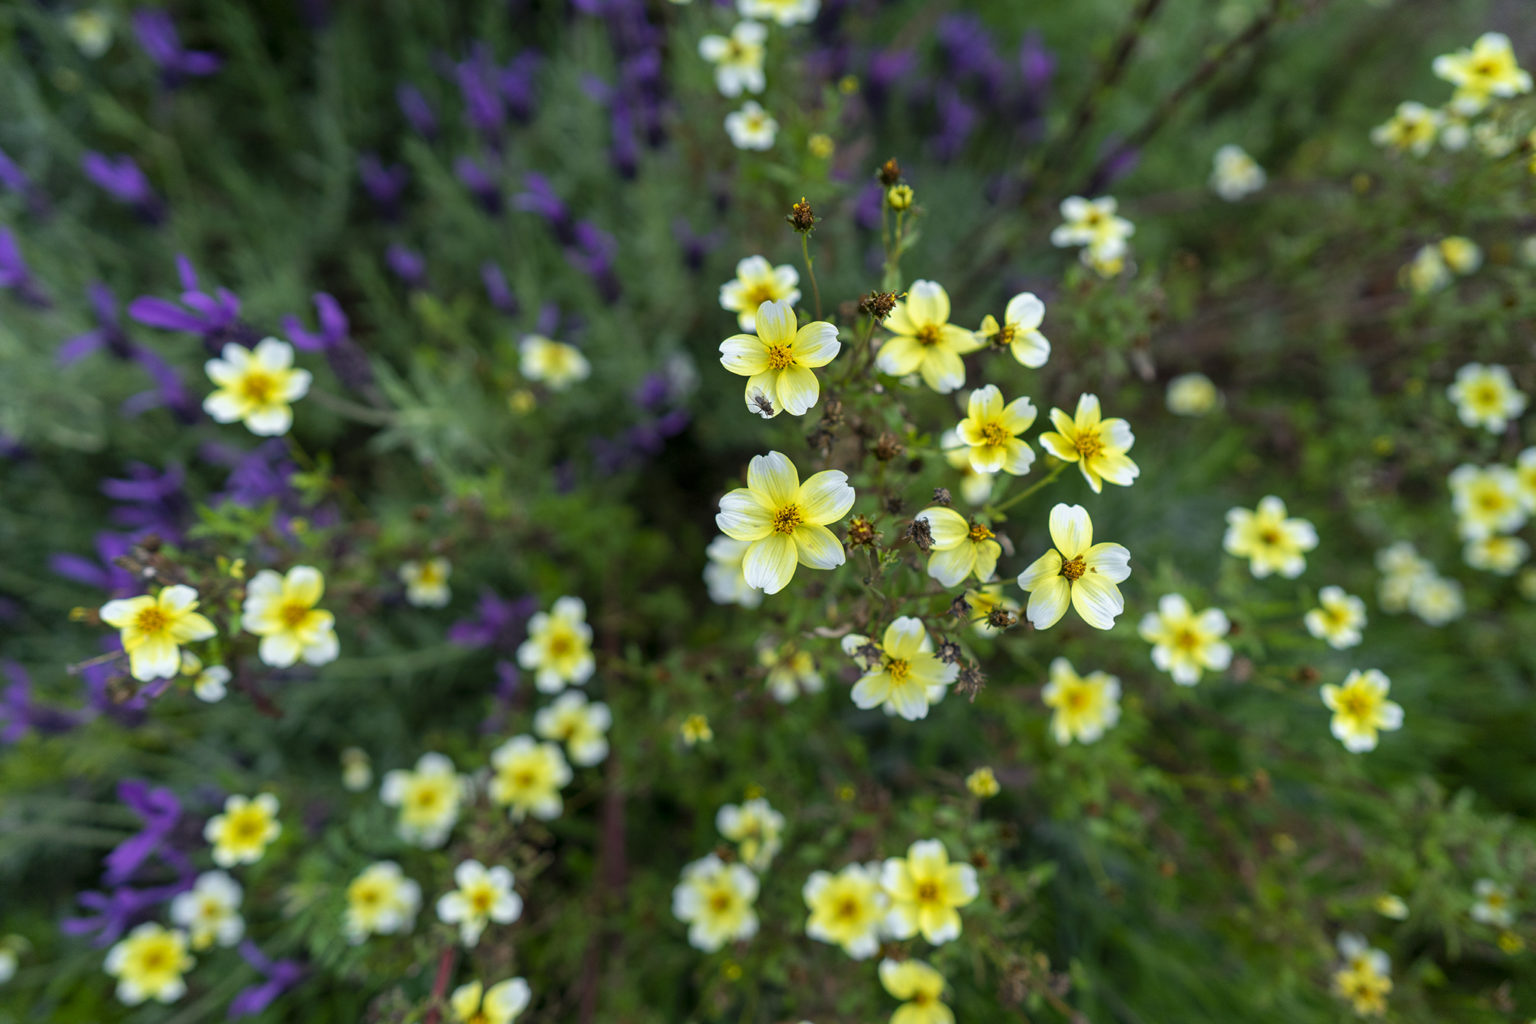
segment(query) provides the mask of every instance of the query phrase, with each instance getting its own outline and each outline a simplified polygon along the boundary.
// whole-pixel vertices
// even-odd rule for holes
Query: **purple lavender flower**
[[[136,592],[137,582],[131,573],[116,564],[117,559],[129,553],[136,540],[130,535],[100,531],[95,537],[96,561],[80,555],[63,552],[50,555],[49,566],[55,574],[82,584],[100,589],[113,596],[124,596]]]
[[[466,155],[462,155],[456,159],[454,166],[455,174],[487,212],[493,215],[499,214],[502,208],[502,199],[499,185],[493,175],[478,158]]]
[[[22,302],[37,308],[49,308],[52,303],[32,277],[29,269],[21,253],[15,237],[9,228],[0,227],[0,288],[12,290]]]
[[[108,892],[88,891],[79,894],[78,901],[85,909],[97,912],[94,917],[67,918],[60,923],[61,931],[70,935],[87,935],[95,933],[92,944],[99,948],[111,945],[135,924],[149,916],[152,909],[192,887],[195,875],[190,873],[175,883],[141,889],[120,886]]]
[[[153,351],[132,341],[121,324],[114,295],[106,285],[97,282],[88,289],[88,299],[97,321],[98,327],[66,340],[55,355],[60,366],[69,365],[92,353],[103,349],[116,358],[139,364],[156,384],[155,389],[130,397],[122,406],[122,415],[131,418],[151,408],[165,406],[183,423],[195,423],[201,416],[200,404],[184,384],[178,371]]]
[[[491,58],[489,49],[484,43],[477,43],[472,48],[469,56],[455,65],[454,74],[464,102],[466,115],[472,127],[491,148],[499,150],[507,114],[505,101],[500,86],[498,69]]]
[[[273,1001],[292,988],[301,980],[305,972],[303,965],[293,960],[282,960],[274,961],[264,955],[254,943],[248,939],[241,942],[238,947],[241,957],[267,980],[241,990],[233,999],[228,1010],[228,1018],[233,1019],[258,1014],[267,1009]]]
[[[140,296],[129,303],[128,314],[132,319],[151,327],[200,335],[208,351],[217,355],[228,341],[251,346],[257,339],[259,333],[239,321],[241,303],[236,295],[222,287],[212,294],[199,290],[199,277],[185,255],[178,255],[176,260],[181,287],[180,305],[154,296]]]
[[[317,292],[313,296],[319,327],[319,332],[312,332],[305,328],[296,316],[287,315],[282,318],[283,331],[297,349],[312,351],[320,351],[334,347],[348,338],[350,322],[333,296],[323,292]]]
[[[590,278],[605,302],[615,301],[621,292],[614,261],[618,251],[618,243],[612,235],[588,221],[581,221],[575,225],[575,244],[566,248],[567,262]]]
[[[403,114],[416,132],[424,138],[430,141],[436,138],[438,131],[438,122],[433,109],[420,89],[408,83],[403,83],[397,86],[396,95],[398,104]]]
[[[0,695],[0,745],[16,743],[31,731],[47,734],[67,732],[83,720],[82,713],[47,707],[35,701],[30,678],[20,664],[7,660],[2,664],[9,681],[4,693]]]
[[[272,439],[248,451],[216,443],[205,444],[200,450],[200,457],[207,462],[231,467],[224,488],[209,501],[215,507],[229,501],[249,508],[276,499],[280,504],[291,503],[297,510],[296,495],[289,481],[299,468],[291,458],[286,443],[279,439]]]
[[[493,710],[481,724],[481,733],[491,735],[498,735],[504,732],[506,723],[511,711],[513,701],[521,685],[521,677],[519,668],[510,661],[503,659],[496,662],[495,671],[498,682],[493,694]]]
[[[937,158],[945,162],[953,161],[960,156],[979,120],[979,113],[964,100],[956,90],[946,85],[942,85],[937,89],[936,104],[941,131],[929,141]]]
[[[549,180],[540,173],[530,172],[524,175],[524,191],[514,198],[514,205],[519,209],[533,213],[546,221],[558,242],[563,245],[572,245],[576,239],[575,225],[568,207],[555,192]]]
[[[0,150],[0,185],[24,198],[32,212],[38,216],[46,215],[48,208],[46,197],[36,188],[22,169],[4,152]]]
[[[458,621],[451,626],[448,633],[448,641],[459,646],[474,648],[493,647],[510,653],[523,639],[525,622],[537,611],[537,600],[528,596],[511,600],[502,598],[489,589],[482,589],[476,615],[472,618]]]
[[[163,81],[170,88],[176,87],[184,78],[206,76],[214,73],[222,64],[221,58],[214,54],[202,51],[190,51],[183,48],[175,24],[168,13],[159,9],[141,8],[133,16],[133,27],[141,48],[159,66]]]
[[[184,492],[185,473],[179,465],[162,472],[147,464],[135,462],[128,465],[128,478],[108,478],[101,481],[100,487],[103,493],[120,504],[112,512],[113,522],[134,530],[137,536],[152,534],[172,543],[180,543],[183,536],[183,527],[190,510],[190,504]]]
[[[164,207],[144,173],[131,156],[123,155],[114,158],[91,150],[82,158],[82,168],[87,177],[116,200],[132,207],[147,221],[157,224],[164,216]]]
[[[66,366],[100,349],[105,349],[117,358],[125,360],[134,358],[135,348],[122,326],[115,296],[106,284],[98,282],[88,287],[88,300],[98,325],[91,330],[66,340],[60,347],[56,356],[59,365]]]
[[[386,251],[386,261],[389,267],[408,287],[415,289],[424,287],[426,282],[426,267],[424,259],[420,254],[398,243],[392,243]]]
[[[401,197],[410,180],[409,170],[402,164],[384,164],[377,154],[368,153],[359,157],[357,163],[359,176],[366,192],[390,220],[398,216]]]
[[[723,240],[723,233],[718,229],[705,233],[695,232],[684,218],[678,218],[673,223],[673,236],[681,248],[684,263],[690,271],[697,272],[701,271],[709,253],[719,246]]]
[[[1056,70],[1056,58],[1045,46],[1038,30],[1031,29],[1025,36],[1021,43],[1019,57],[1019,65],[1025,89],[1032,94],[1044,93],[1048,88]]]
[[[170,788],[152,787],[142,780],[124,779],[118,785],[118,798],[143,820],[144,825],[140,832],[119,844],[105,858],[104,886],[116,886],[128,881],[145,861],[159,852],[181,818],[181,802]]]
[[[876,54],[871,60],[865,75],[862,92],[870,106],[877,111],[883,110],[889,101],[897,83],[908,76],[914,69],[917,63],[916,56],[909,50],[889,50]]]
[[[508,284],[505,274],[501,267],[493,262],[487,262],[481,265],[481,277],[488,297],[493,306],[508,316],[516,316],[520,307]]]
[[[514,57],[497,74],[497,84],[500,92],[512,117],[522,124],[532,120],[536,104],[535,88],[536,74],[541,62],[540,54],[533,51],[523,51]]]

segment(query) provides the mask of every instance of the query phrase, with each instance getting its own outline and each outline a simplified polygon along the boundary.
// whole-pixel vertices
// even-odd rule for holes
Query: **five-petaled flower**
[[[1223,639],[1231,629],[1227,616],[1218,608],[1208,608],[1196,614],[1182,594],[1167,594],[1160,598],[1157,611],[1145,615],[1138,626],[1141,637],[1152,645],[1152,660],[1159,670],[1169,672],[1176,683],[1187,686],[1197,684],[1204,670],[1223,671],[1230,665],[1233,650]]]
[[[293,422],[291,403],[307,395],[312,375],[306,370],[292,368],[293,350],[290,344],[269,336],[250,350],[233,342],[225,345],[219,358],[209,360],[205,365],[206,373],[218,388],[204,400],[204,410],[216,421],[222,423],[243,422],[252,433],[262,436],[277,436],[287,433]]]
[[[1049,415],[1056,430],[1042,433],[1039,437],[1040,444],[1051,454],[1064,461],[1077,463],[1083,476],[1095,493],[1101,492],[1104,481],[1127,487],[1139,476],[1139,466],[1126,455],[1136,440],[1126,420],[1119,418],[1102,418],[1099,399],[1093,394],[1081,394],[1073,416],[1054,407]]]
[[[449,758],[441,753],[430,752],[420,755],[414,770],[398,769],[389,771],[383,776],[380,798],[385,805],[400,807],[396,833],[408,843],[429,849],[441,846],[457,820],[466,786]]]
[[[850,634],[843,639],[843,649],[862,663],[865,673],[852,688],[851,697],[856,706],[867,709],[879,706],[907,720],[925,718],[930,705],[943,697],[945,690],[958,676],[959,666],[939,659],[933,651],[933,644],[921,620],[910,616],[895,618],[886,628],[879,645],[874,645],[866,638]]]
[[[569,685],[583,685],[595,671],[595,660],[591,650],[592,631],[586,620],[586,606],[579,597],[565,596],[555,601],[550,612],[539,612],[532,616],[528,625],[528,637],[517,650],[518,663],[522,668],[535,671],[535,686],[542,693],[557,693]]]
[[[1052,734],[1057,743],[1064,746],[1075,740],[1085,744],[1095,742],[1119,720],[1120,683],[1118,678],[1101,671],[1080,675],[1066,658],[1056,657],[1049,665],[1049,680],[1042,691],[1042,701],[1054,711],[1050,725]]]
[[[810,913],[806,925],[806,934],[816,940],[841,946],[851,958],[863,960],[878,952],[881,928],[888,912],[889,898],[881,887],[878,867],[854,863],[846,866],[835,874],[817,870],[809,876],[802,889],[802,897]]]
[[[798,272],[794,266],[786,264],[775,267],[762,255],[753,255],[741,259],[736,265],[736,277],[720,286],[719,301],[723,308],[737,314],[739,328],[746,332],[754,331],[758,308],[765,302],[780,302],[793,307],[800,299]]]
[[[1033,293],[1021,293],[1012,297],[1006,306],[1002,324],[991,314],[986,315],[976,333],[983,342],[995,348],[1007,348],[1018,362],[1027,367],[1038,368],[1044,365],[1049,358],[1051,350],[1049,342],[1039,330],[1045,314],[1045,304]]]
[[[1232,508],[1226,514],[1228,525],[1223,542],[1224,549],[1233,556],[1249,559],[1251,573],[1257,578],[1264,578],[1275,572],[1287,579],[1297,578],[1305,568],[1305,553],[1317,547],[1318,537],[1315,529],[1309,521],[1299,518],[1288,518],[1285,503],[1278,497],[1271,495],[1262,498],[1255,510]]]
[[[720,344],[721,363],[728,371],[749,378],[744,389],[747,408],[765,418],[771,418],[786,410],[793,415],[802,415],[816,404],[820,392],[819,381],[811,369],[829,364],[841,350],[837,327],[817,320],[799,328],[793,308],[788,302],[766,301],[758,307],[754,319],[756,334],[735,334]]]
[[[1049,528],[1054,548],[1041,556],[1018,576],[1018,585],[1030,594],[1025,615],[1036,629],[1048,628],[1060,620],[1070,604],[1089,625],[1099,629],[1110,629],[1124,608],[1124,601],[1117,585],[1130,576],[1129,551],[1119,543],[1094,543],[1091,518],[1082,506],[1058,503],[1050,513]]]
[[[255,863],[263,856],[268,845],[280,835],[282,827],[277,818],[280,803],[272,793],[262,793],[253,798],[233,794],[226,799],[222,813],[210,818],[204,828],[204,838],[213,845],[212,858],[219,867]]]
[[[1000,390],[991,384],[971,391],[968,401],[968,415],[957,425],[956,434],[969,448],[968,454],[973,469],[980,473],[994,474],[1000,471],[1013,475],[1022,475],[1028,472],[1035,459],[1034,450],[1018,436],[1035,423],[1037,412],[1029,397],[1020,397],[1005,405]]]
[[[784,455],[775,451],[754,457],[749,464],[746,487],[733,490],[721,498],[715,523],[729,537],[750,544],[742,560],[746,584],[769,594],[778,593],[792,580],[797,564],[818,569],[832,569],[845,563],[844,546],[826,525],[840,521],[851,508],[856,497],[844,471],[820,471],[801,483],[795,465]]]
[[[961,920],[957,909],[973,902],[980,892],[975,868],[966,863],[951,863],[943,841],[931,839],[913,842],[904,858],[890,858],[885,861],[881,873],[881,883],[891,902],[885,926],[893,937],[904,940],[920,933],[931,944],[938,945],[960,936]]]
[[[272,570],[263,570],[249,581],[242,610],[241,622],[245,630],[262,638],[257,652],[264,664],[279,668],[291,666],[301,659],[307,664],[318,666],[336,659],[339,649],[332,613],[316,607],[324,592],[324,578],[318,569],[300,564],[282,575]]]
[[[539,743],[526,734],[512,738],[492,752],[491,759],[493,773],[489,788],[489,795],[494,803],[507,807],[513,820],[520,820],[528,814],[543,821],[558,817],[564,806],[559,790],[571,781],[572,771],[558,745],[548,742]]]
[[[686,866],[673,893],[672,907],[675,918],[689,925],[688,939],[692,946],[706,952],[715,952],[727,942],[747,939],[756,934],[759,924],[754,905],[759,889],[758,879],[744,864],[724,864],[714,853]]]
[[[449,1007],[459,1024],[511,1024],[528,1005],[531,999],[531,989],[525,979],[519,977],[506,980],[485,988],[478,979],[456,988],[449,996]]]
[[[892,335],[880,348],[876,363],[882,372],[895,376],[903,376],[916,372],[931,389],[942,394],[949,393],[964,385],[966,370],[961,356],[979,350],[985,344],[973,333],[950,322],[950,299],[942,285],[926,280],[916,280],[912,285],[905,299],[896,303],[883,325]]]
[[[181,931],[169,930],[154,922],[145,922],[136,927],[110,950],[105,962],[105,971],[118,979],[116,993],[119,1000],[128,1006],[137,1005],[148,999],[170,1004],[180,998],[187,990],[182,976],[193,968],[195,960],[187,951],[187,938]]]
[[[942,1000],[945,984],[943,976],[926,962],[916,959],[898,960],[886,959],[879,964],[878,975],[882,985],[891,996],[904,1002],[891,1017],[892,1024],[956,1024],[953,1012]]]
[[[929,575],[945,587],[955,587],[973,573],[978,582],[986,582],[992,577],[1002,550],[993,533],[984,523],[969,522],[957,512],[945,507],[932,507],[913,517],[926,523],[931,537],[931,549],[927,569]]]
[[[103,622],[120,630],[120,640],[129,657],[131,674],[136,680],[145,681],[175,676],[181,668],[181,651],[179,645],[216,636],[217,631],[212,622],[198,612],[198,593],[192,587],[178,584],[162,588],[154,597],[146,596],[111,601],[101,607],[99,614]]]
[[[1342,685],[1324,685],[1321,689],[1321,698],[1326,707],[1334,712],[1331,722],[1331,732],[1351,752],[1364,752],[1376,748],[1379,731],[1393,731],[1400,728],[1404,717],[1401,706],[1387,699],[1391,681],[1377,669],[1351,670]]]
[[[436,907],[439,918],[446,923],[459,925],[460,941],[467,947],[475,946],[487,925],[492,922],[503,924],[514,922],[522,915],[522,898],[513,890],[514,876],[508,868],[498,865],[488,869],[480,861],[469,859],[459,863],[454,872],[456,888],[440,897]]]

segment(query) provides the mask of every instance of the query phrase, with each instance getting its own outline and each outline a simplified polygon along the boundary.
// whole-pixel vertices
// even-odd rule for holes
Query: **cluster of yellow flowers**
[[[1413,101],[1401,102],[1390,119],[1373,129],[1371,139],[1378,145],[1418,156],[1425,156],[1437,142],[1448,151],[1461,151],[1473,142],[1489,157],[1507,156],[1519,144],[1499,120],[1499,101],[1532,92],[1532,76],[1520,67],[1507,36],[1491,31],[1480,36],[1470,48],[1436,57],[1431,66],[1435,75],[1455,87],[1451,99],[1438,110]]]
[[[1536,447],[1526,447],[1516,458],[1514,464],[1459,465],[1449,474],[1448,481],[1460,535],[1465,543],[1463,558],[1473,568],[1506,576],[1513,575],[1529,559],[1530,545],[1516,534],[1536,511]],[[1459,418],[1466,427],[1481,427],[1499,435],[1525,411],[1529,399],[1517,388],[1507,367],[1472,363],[1461,367],[1447,393],[1455,404]],[[1536,594],[1536,574],[1526,571],[1531,585],[1522,587]]]
[[[1409,288],[1417,294],[1422,295],[1442,290],[1450,284],[1455,276],[1466,276],[1475,272],[1483,263],[1483,252],[1475,242],[1463,236],[1450,236],[1420,248],[1411,262],[1402,269],[1401,276]]]

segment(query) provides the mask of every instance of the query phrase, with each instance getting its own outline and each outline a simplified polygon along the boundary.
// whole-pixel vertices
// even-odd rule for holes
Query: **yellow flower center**
[[[990,539],[994,536],[993,532],[983,524],[975,523],[970,527],[969,534],[969,539],[974,543],[978,543]]]
[[[1273,546],[1278,545],[1281,541],[1281,534],[1278,528],[1273,526],[1264,528],[1259,535],[1260,540],[1264,545]]]
[[[917,342],[926,347],[931,347],[939,343],[942,333],[939,326],[930,324],[919,328],[916,335]]]
[[[241,379],[239,389],[241,396],[253,404],[262,405],[270,403],[278,392],[278,381],[268,373],[258,370],[248,370]]]
[[[1017,326],[1010,324],[1005,324],[998,329],[991,337],[992,344],[997,347],[1006,347],[1011,344],[1017,331]]]
[[[477,914],[483,915],[488,914],[495,900],[495,893],[487,886],[477,888],[471,895],[469,902]]]
[[[934,1002],[933,996],[929,993],[925,991],[917,991],[910,1000],[910,1003],[919,1007],[925,1007]]]
[[[291,600],[284,603],[279,614],[280,620],[290,629],[296,629],[303,625],[310,615],[310,607],[303,603]]]
[[[1350,690],[1340,695],[1339,701],[1341,713],[1349,717],[1360,719],[1367,717],[1374,709],[1375,701],[1370,695],[1362,691]]]
[[[466,1024],[491,1024],[489,1016],[482,1011],[476,1011],[467,1019]]]
[[[1074,445],[1080,457],[1086,460],[1100,455],[1104,450],[1105,446],[1097,430],[1079,432],[1074,440]]]
[[[423,788],[416,791],[413,802],[417,808],[424,810],[431,809],[437,805],[439,798],[437,790],[429,788]]]
[[[887,658],[885,665],[885,670],[895,684],[899,685],[904,684],[911,674],[911,666],[907,660]]]
[[[549,641],[549,654],[555,657],[565,656],[572,652],[574,645],[571,637],[562,632],[553,636]]]
[[[376,887],[368,886],[356,891],[355,896],[356,901],[366,906],[372,906],[378,904],[382,898],[382,894]]]
[[[1081,712],[1087,708],[1089,701],[1089,695],[1085,687],[1075,687],[1067,690],[1064,696],[1064,704],[1070,711]]]
[[[169,625],[169,617],[157,606],[151,605],[138,612],[134,620],[134,625],[139,631],[149,634],[156,634],[165,630]]]
[[[916,893],[918,902],[923,903],[928,903],[937,902],[940,894],[938,884],[930,880],[918,884],[916,888]]]
[[[803,513],[796,504],[789,504],[778,509],[772,514],[771,525],[773,532],[781,534],[792,534],[796,528],[804,523]]]
[[[730,893],[721,889],[717,889],[711,896],[709,900],[709,906],[711,910],[718,914],[723,914],[731,908],[733,900]]]
[[[992,421],[983,424],[980,429],[985,444],[992,446],[1003,446],[1009,441],[1012,435],[1000,421]]]
[[[1191,652],[1200,646],[1200,637],[1193,631],[1187,628],[1179,631],[1175,639],[1175,644],[1180,648]]]
[[[524,769],[514,773],[512,777],[514,784],[519,787],[524,789],[532,787],[536,781],[536,774],[530,770]]]
[[[266,825],[265,816],[258,812],[237,813],[230,825],[235,840],[246,843],[252,843],[259,840],[265,831]]]
[[[836,917],[846,920],[852,920],[858,918],[859,907],[857,901],[850,896],[843,899],[838,905],[836,911]]]
[[[766,356],[769,368],[775,370],[781,370],[795,365],[796,363],[791,346],[787,344],[767,346]]]
[[[1081,578],[1088,568],[1082,555],[1078,555],[1070,560],[1064,561],[1059,574],[1064,577],[1070,582],[1074,582]]]
[[[749,307],[755,311],[756,307],[765,302],[774,300],[776,296],[773,284],[764,282],[752,287],[746,292],[746,300]]]

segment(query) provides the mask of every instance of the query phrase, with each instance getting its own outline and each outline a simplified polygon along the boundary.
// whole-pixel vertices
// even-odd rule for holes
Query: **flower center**
[[[925,347],[932,347],[940,342],[941,334],[940,327],[930,324],[919,328],[916,335],[916,341]]]
[[[155,634],[163,631],[169,626],[169,619],[158,606],[150,606],[137,613],[134,622],[136,628],[144,633]]]
[[[1105,447],[1098,430],[1079,432],[1074,441],[1075,447],[1081,458],[1085,459],[1091,459],[1101,454]]]
[[[1012,435],[1001,422],[993,421],[982,424],[980,431],[985,443],[991,446],[1003,446],[1011,439]]]
[[[1374,707],[1374,701],[1370,696],[1359,692],[1345,692],[1340,699],[1340,711],[1346,716],[1359,719],[1364,719],[1371,713]]]
[[[1067,691],[1064,701],[1067,708],[1074,712],[1080,712],[1086,709],[1090,700],[1087,690],[1082,687],[1073,687]]]
[[[513,773],[513,781],[517,787],[526,789],[532,787],[536,781],[536,774],[532,771],[526,769]]]
[[[259,839],[265,829],[265,823],[262,818],[249,814],[243,814],[236,817],[232,824],[232,830],[236,839],[243,842],[253,842]]]
[[[1070,582],[1074,582],[1081,578],[1088,568],[1082,555],[1078,555],[1070,560],[1064,561],[1059,574],[1064,577]]]
[[[487,914],[494,903],[494,893],[487,887],[481,887],[474,891],[470,898],[470,903],[478,914]]]
[[[710,897],[709,904],[711,910],[718,914],[723,914],[731,908],[732,904],[732,896],[727,892],[722,890],[718,890]]]
[[[796,528],[804,523],[803,514],[797,505],[789,504],[778,509],[772,514],[771,525],[773,532],[781,534],[792,534]]]
[[[282,622],[290,629],[296,629],[303,625],[310,615],[310,606],[294,601],[289,601],[283,605],[279,616]]]
[[[836,914],[840,919],[851,920],[856,919],[858,915],[858,904],[853,898],[849,897],[841,901],[837,908]]]
[[[749,306],[753,309],[765,302],[773,300],[776,298],[772,284],[762,283],[750,288],[746,296]]]
[[[885,665],[885,670],[895,685],[903,685],[911,675],[911,667],[908,661],[901,659],[893,659],[887,658]]]
[[[992,344],[997,347],[1008,347],[1012,342],[1018,329],[1015,325],[1009,324],[1005,324],[999,328],[997,332],[991,336],[991,340]]]
[[[1279,544],[1281,540],[1281,535],[1279,529],[1275,527],[1269,527],[1262,530],[1259,535],[1259,538],[1262,543],[1269,546],[1274,546]]]
[[[937,883],[932,881],[926,881],[919,884],[916,889],[916,893],[918,902],[925,903],[937,902],[939,897],[939,888]]]
[[[983,524],[975,523],[970,527],[969,534],[969,539],[974,543],[978,543],[990,539],[994,536],[993,532]]]
[[[433,789],[422,789],[417,791],[414,802],[417,807],[423,809],[430,809],[436,806],[438,802],[438,793]]]
[[[766,355],[769,368],[775,370],[781,370],[792,366],[796,363],[791,346],[787,345],[768,345]]]
[[[1194,651],[1200,644],[1200,639],[1192,630],[1186,629],[1182,629],[1176,636],[1176,646],[1188,651]]]
[[[253,404],[264,405],[271,402],[278,390],[276,379],[267,373],[260,371],[248,371],[241,379],[239,387],[241,395]]]
[[[562,633],[552,637],[549,642],[549,653],[555,657],[565,656],[571,653],[574,645],[571,637]]]

